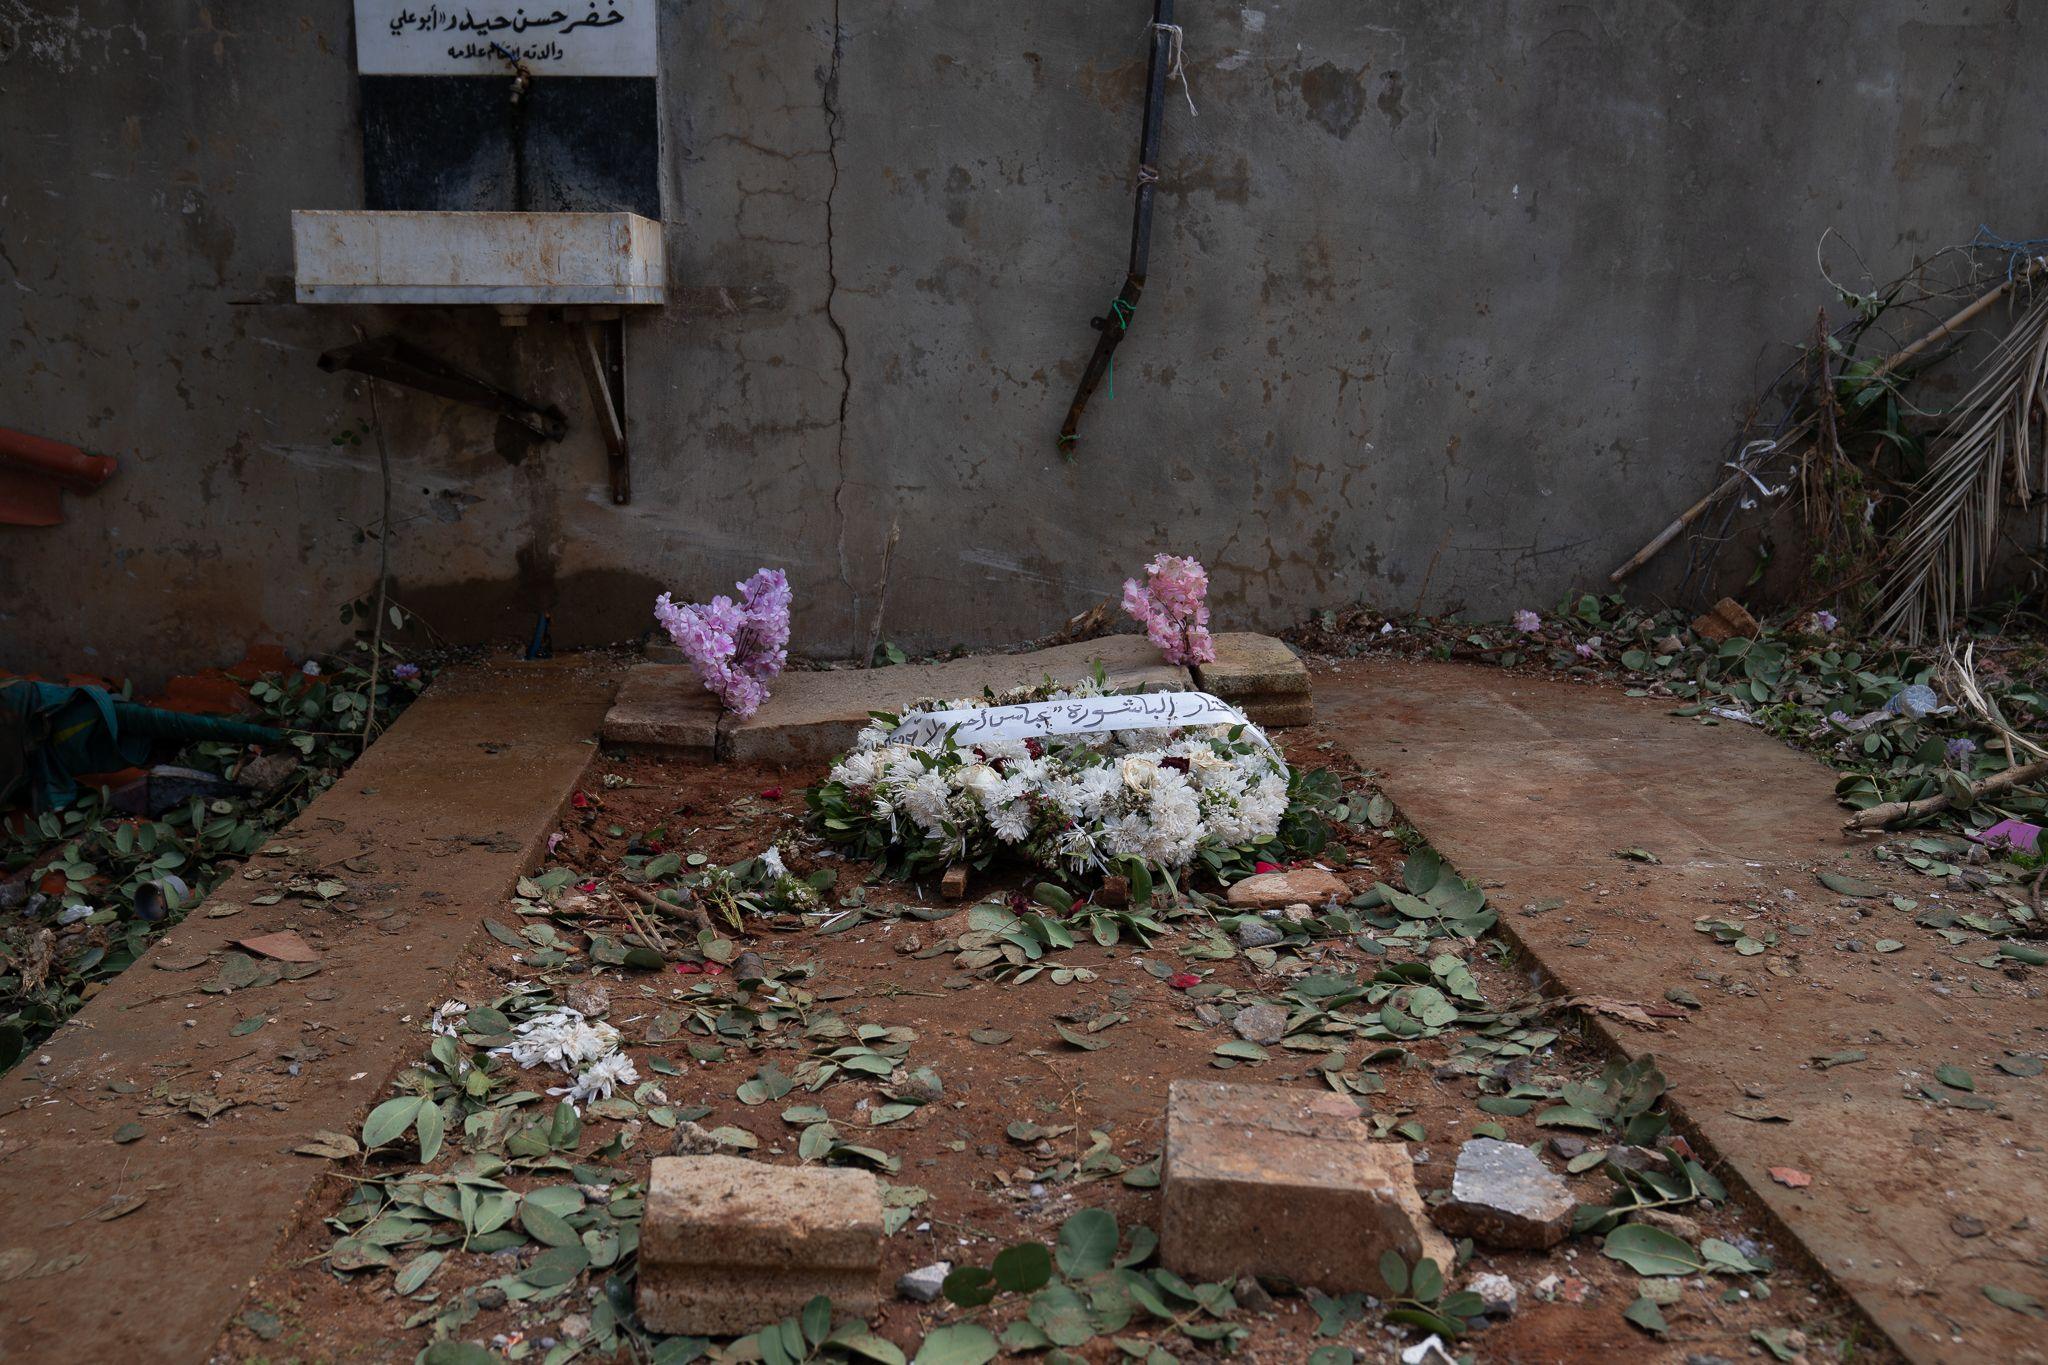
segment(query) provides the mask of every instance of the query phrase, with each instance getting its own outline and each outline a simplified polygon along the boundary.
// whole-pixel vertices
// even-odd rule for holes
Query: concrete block
[[[1308,695],[1312,689],[1306,666],[1284,642],[1267,635],[1245,632],[1231,632],[1214,635],[1216,660],[1194,666],[1198,688],[1233,702],[1242,697]]]
[[[1429,1223],[1405,1144],[1370,1141],[1365,1121],[1353,1101],[1325,1090],[1176,1080],[1169,1086],[1161,1238],[1162,1262],[1184,1278],[1225,1282],[1247,1273],[1335,1292],[1388,1292],[1377,1265],[1383,1252],[1392,1249],[1411,1263],[1427,1255],[1448,1271],[1455,1261],[1451,1243]]]
[[[1267,693],[1244,697],[1225,698],[1244,712],[1248,719],[1266,729],[1287,728],[1314,724],[1316,714],[1313,698],[1308,694],[1281,694]]]
[[[871,1172],[837,1168],[785,1167],[730,1156],[657,1157],[652,1163],[639,1250],[638,1314],[647,1328],[664,1334],[735,1334],[793,1314],[817,1294],[830,1296],[836,1312],[866,1315],[879,1306],[882,1216],[879,1186]]]
[[[836,670],[788,673],[774,682],[770,699],[752,718],[728,721],[721,729],[721,754],[733,760],[789,766],[822,763],[847,748],[875,710],[895,714],[917,700],[969,698],[1045,682],[1072,684],[1088,679],[1099,660],[1109,687],[1120,690],[1175,690],[1193,687],[1188,670],[1162,662],[1155,646],[1141,636],[1122,635],[1018,654],[988,655],[867,670]]]
[[[722,708],[717,698],[705,689],[690,668],[658,664],[642,664],[628,671],[603,722],[602,737],[605,743],[688,751],[709,759],[714,752]]]

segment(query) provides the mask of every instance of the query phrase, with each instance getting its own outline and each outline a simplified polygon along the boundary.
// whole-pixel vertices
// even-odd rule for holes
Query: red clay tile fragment
[[[295,931],[285,930],[238,940],[238,946],[260,955],[283,961],[298,963],[311,963],[319,960],[319,953]]]

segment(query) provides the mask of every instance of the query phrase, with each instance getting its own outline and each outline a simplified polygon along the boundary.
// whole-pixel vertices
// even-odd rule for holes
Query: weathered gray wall
[[[704,595],[766,562],[791,571],[805,652],[843,655],[867,634],[891,521],[901,524],[885,633],[913,645],[1041,634],[1162,548],[1203,558],[1225,622],[1277,626],[1316,606],[1363,597],[1401,606],[1426,599],[1503,612],[1596,580],[1702,489],[1767,343],[1801,336],[1821,299],[1813,246],[1836,226],[1886,275],[1986,221],[2015,236],[2043,231],[2048,18],[2009,4],[1882,0],[1856,5],[1270,0],[1182,4],[1198,119],[1173,95],[1150,286],[1109,397],[1098,395],[1072,466],[1051,442],[1100,312],[1122,272],[1148,7],[1140,0],[987,5],[935,0],[678,0],[662,12],[671,272],[683,304],[631,327],[635,502],[609,505],[603,453],[588,425],[510,465],[488,416],[384,388],[377,400],[397,470],[398,594],[450,638],[512,640],[546,607],[570,643],[637,633],[659,588]],[[290,303],[289,210],[359,202],[348,0],[0,0],[0,422],[119,455],[124,471],[52,531],[0,530],[0,664],[155,671],[235,655],[253,637],[308,649],[335,638],[337,606],[372,584],[375,452],[330,441],[370,411],[362,387],[313,367],[321,349],[393,325],[581,418],[581,383],[557,336],[477,318],[308,309]],[[718,316],[714,285],[744,304]]]

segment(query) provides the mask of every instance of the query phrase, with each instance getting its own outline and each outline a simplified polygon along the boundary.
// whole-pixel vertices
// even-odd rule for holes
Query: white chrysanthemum
[[[878,764],[882,780],[890,784],[908,784],[927,770],[919,750],[909,746],[896,745],[879,751]]]
[[[523,1068],[550,1065],[571,1072],[617,1049],[620,1034],[607,1023],[587,1021],[580,1011],[564,1006],[555,1006],[520,1023],[514,1031],[519,1035],[513,1042],[491,1050],[491,1055],[506,1055]]]
[[[630,1057],[622,1051],[611,1053],[598,1059],[579,1074],[571,1087],[550,1088],[548,1094],[567,1097],[573,1105],[580,1105],[594,1100],[610,1098],[615,1088],[636,1085],[640,1078]]]
[[[875,782],[879,774],[880,765],[876,753],[865,750],[857,750],[846,755],[829,773],[828,780],[850,787],[867,787]]]
[[[901,795],[902,808],[927,836],[935,837],[943,832],[948,819],[952,788],[944,774],[936,770],[923,773],[905,786]]]
[[[858,733],[855,740],[855,749],[864,751],[877,749],[885,743],[890,732],[878,724],[870,723],[862,728]]]
[[[758,856],[764,868],[772,878],[781,878],[789,875],[788,869],[780,853],[778,845],[772,845]]]
[[[991,830],[1000,841],[1013,844],[1024,842],[1029,838],[1032,827],[1031,811],[1027,802],[1015,801],[989,810],[988,814]]]

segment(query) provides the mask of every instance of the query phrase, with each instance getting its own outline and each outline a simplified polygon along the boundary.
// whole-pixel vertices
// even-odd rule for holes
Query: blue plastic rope
[[[2001,252],[2007,255],[2007,280],[2012,280],[2022,263],[2038,255],[2048,254],[2048,236],[2023,239],[2007,239],[1993,232],[1985,225],[1980,224],[1975,237],[1967,244],[1970,248]]]

